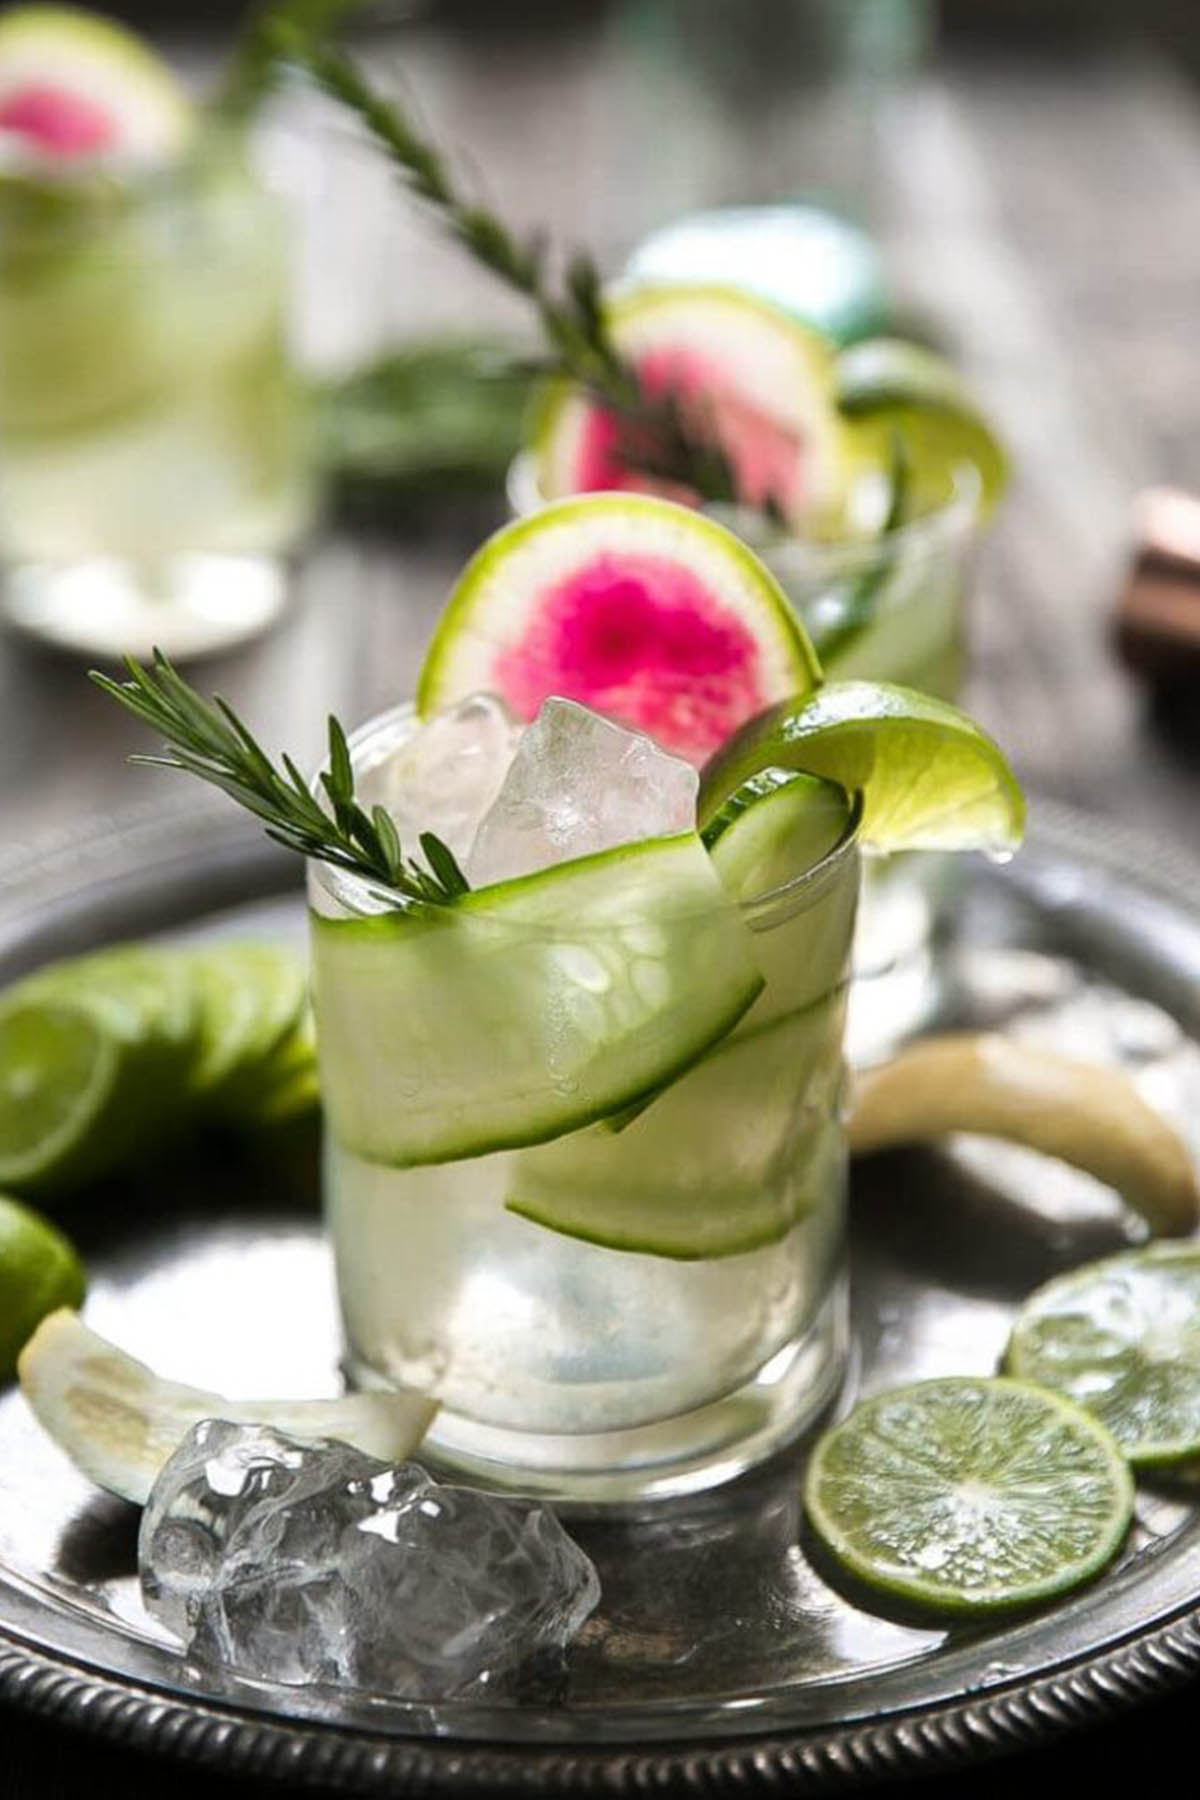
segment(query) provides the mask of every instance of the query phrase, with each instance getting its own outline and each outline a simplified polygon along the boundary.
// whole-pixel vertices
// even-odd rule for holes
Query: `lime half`
[[[60,1307],[80,1305],[87,1285],[81,1262],[68,1240],[43,1217],[6,1196],[0,1194],[0,1381],[7,1381],[14,1375],[18,1353],[43,1317]]]
[[[1000,747],[958,708],[917,691],[888,683],[850,681],[829,683],[808,696],[782,702],[748,723],[711,757],[702,773],[699,807],[700,826],[705,830],[729,797],[766,768],[795,769],[822,776],[863,795],[862,843],[882,852],[905,849],[982,850],[1003,856],[1017,849],[1024,830],[1024,802],[1018,783]]]
[[[1006,1359],[1012,1373],[1068,1395],[1103,1422],[1136,1468],[1170,1468],[1200,1456],[1200,1245],[1159,1245],[1109,1258],[1052,1281],[1037,1292],[1023,1308],[1010,1339]]]
[[[961,1615],[1030,1606],[1073,1588],[1096,1574],[1116,1554],[1132,1518],[1133,1479],[1114,1439],[1087,1412],[1059,1396],[1008,1378],[954,1378],[921,1382],[869,1398],[818,1443],[808,1468],[804,1501],[815,1532],[839,1563],[876,1590],[942,1612]]]

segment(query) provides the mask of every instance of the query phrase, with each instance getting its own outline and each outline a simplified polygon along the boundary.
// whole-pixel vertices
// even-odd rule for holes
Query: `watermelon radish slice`
[[[612,300],[608,317],[612,338],[650,396],[674,395],[697,433],[718,439],[733,469],[740,501],[759,508],[772,503],[793,525],[825,512],[838,502],[844,482],[843,430],[834,402],[833,348],[825,339],[773,305],[730,288],[678,285],[631,291]],[[568,380],[551,384],[538,414],[533,445],[538,489],[544,499],[600,490],[656,492],[692,503],[697,497],[678,487],[669,488],[621,461],[621,428],[615,416]]]
[[[600,495],[559,502],[501,530],[474,556],[453,593],[430,645],[417,689],[418,710],[426,718],[473,693],[488,691],[502,696],[522,719],[531,719],[550,695],[574,700],[650,736],[663,748],[698,765],[744,722],[781,698],[811,691],[821,678],[816,656],[774,578],[733,534],[702,515],[662,500],[641,496]]]
[[[0,165],[64,170],[91,161],[144,164],[167,160],[180,150],[191,128],[189,101],[168,67],[138,38],[111,21],[64,6],[18,7],[0,17]]]

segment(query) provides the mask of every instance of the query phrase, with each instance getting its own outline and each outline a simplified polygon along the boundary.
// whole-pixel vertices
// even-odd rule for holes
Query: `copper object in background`
[[[1200,679],[1200,498],[1177,489],[1149,489],[1139,497],[1135,511],[1135,547],[1127,581],[1118,605],[1115,633],[1118,652],[1130,668],[1156,682],[1173,685]]]

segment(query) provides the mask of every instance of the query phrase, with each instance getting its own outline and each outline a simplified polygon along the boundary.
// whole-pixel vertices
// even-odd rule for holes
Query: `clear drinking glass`
[[[838,539],[803,538],[781,533],[756,511],[733,507],[707,508],[751,546],[776,577],[816,645],[828,680],[865,679],[900,683],[952,702],[958,699],[965,675],[967,605],[980,524],[981,481],[975,468],[964,464],[941,478],[925,475],[920,515],[896,529]],[[953,891],[957,859],[924,853],[866,859],[854,958],[855,988],[850,1010],[849,1041],[851,1062],[869,1062],[889,1051],[926,1021],[939,1002],[931,944],[938,916]],[[508,495],[512,513],[523,517],[545,505],[531,456],[520,455],[509,470]]]
[[[0,556],[5,614],[12,623],[55,644],[86,653],[147,652],[154,643],[181,657],[229,645],[262,630],[285,604],[280,556],[309,517],[311,494],[298,394],[285,349],[286,247],[281,212],[253,178],[236,141],[211,133],[171,167],[135,177],[7,178],[0,190]]]
[[[382,1092],[406,1107],[420,1101],[427,1066],[398,1015],[375,1031],[359,1023],[337,944],[381,907],[369,884],[320,864],[310,864],[315,999],[327,1121],[326,1196],[351,1378],[362,1385],[413,1384],[436,1392],[443,1407],[422,1450],[439,1465],[481,1482],[595,1503],[693,1491],[730,1477],[796,1433],[832,1395],[845,1357],[843,1026],[859,872],[854,822],[834,850],[801,877],[738,906],[713,891],[711,924],[744,925],[766,986],[733,1030],[645,1106],[555,1138],[464,1158],[397,1168],[362,1141],[387,1121],[363,1116],[363,1094]],[[555,1061],[566,979],[585,985],[612,955],[649,957],[640,975],[652,981],[654,955],[671,955],[670,931],[697,932],[709,924],[692,910],[647,943],[631,887],[628,917],[619,903],[600,918],[568,917],[519,931],[481,895],[469,920],[443,914],[435,953],[446,971],[446,1030],[493,1057],[496,1077],[519,1060],[533,1096],[564,1079]],[[667,1196],[678,1197],[667,1223],[703,1216],[719,1230],[725,1255],[690,1244],[691,1260],[612,1244],[613,1236],[652,1238]],[[511,1196],[582,1205],[599,1195],[608,1242],[586,1241],[505,1209]],[[412,725],[404,708],[363,726],[350,745],[361,785]],[[515,994],[520,1018],[498,1020],[487,967]],[[376,919],[400,947],[406,922]],[[474,979],[458,980],[459,957],[468,958]]]

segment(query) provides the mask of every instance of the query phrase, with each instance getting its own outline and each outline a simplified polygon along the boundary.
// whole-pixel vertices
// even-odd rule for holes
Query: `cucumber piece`
[[[516,1158],[506,1201],[507,1209],[560,1232],[616,1248],[683,1259],[709,1258],[746,1251],[778,1240],[826,1193],[841,1155],[840,1098],[845,988],[857,895],[857,862],[826,861],[852,828],[856,807],[841,787],[820,778],[771,769],[753,777],[727,801],[705,831],[714,867],[730,896],[746,906],[757,961],[767,979],[764,990],[733,1033],[681,1079],[587,1131]],[[812,871],[790,900],[786,886]]]
[[[843,1152],[839,1107],[844,991],[840,990],[805,1010],[726,1040],[617,1133],[598,1125],[515,1158],[505,1208],[557,1232],[616,1249],[692,1261],[742,1253],[778,1241],[827,1194]]]
[[[735,1025],[763,988],[749,932],[722,886],[698,837],[689,833],[632,844],[464,895],[455,904],[350,920],[312,916],[314,997],[324,1098],[333,1131],[346,1146],[364,1158],[397,1167],[452,1160],[547,1141],[627,1106],[690,1065]]]

